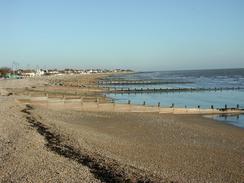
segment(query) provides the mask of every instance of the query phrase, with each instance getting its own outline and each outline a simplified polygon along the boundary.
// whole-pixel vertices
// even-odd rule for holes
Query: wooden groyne
[[[133,89],[129,88],[125,89],[121,88],[107,88],[106,92],[108,93],[123,94],[129,94],[146,93],[162,93],[179,92],[192,92],[209,91],[216,91],[233,90],[237,90],[244,89],[244,88],[236,87],[237,88],[231,87],[233,88],[145,88],[137,88]]]
[[[167,84],[192,84],[193,82],[174,81],[170,81],[154,80],[100,80],[99,82],[98,80],[98,85],[150,85]]]
[[[71,110],[84,111],[107,112],[147,112],[165,114],[202,114],[206,115],[209,114],[232,115],[237,115],[244,114],[244,109],[240,108],[237,103],[237,107],[229,108],[228,109],[226,105],[224,108],[209,108],[207,109],[198,107],[196,108],[186,108],[188,107],[183,108],[163,106],[158,105],[154,106],[146,105],[146,102],[143,102],[141,105],[137,104],[132,104],[130,101],[126,104],[111,103],[107,102],[101,102],[97,97],[96,101],[87,101],[82,98],[78,99],[62,98],[37,97],[36,97],[20,98],[15,101],[20,103],[36,105],[51,109],[57,110],[62,109],[67,110],[67,109]]]

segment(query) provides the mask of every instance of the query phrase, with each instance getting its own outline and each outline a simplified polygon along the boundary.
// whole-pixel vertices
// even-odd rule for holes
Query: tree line
[[[5,77],[7,74],[11,74],[12,73],[12,69],[11,69],[7,67],[1,67],[0,70],[0,75],[1,77]]]

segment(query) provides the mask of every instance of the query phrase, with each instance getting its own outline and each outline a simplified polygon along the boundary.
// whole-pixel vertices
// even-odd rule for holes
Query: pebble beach
[[[96,87],[96,80],[105,76],[95,75],[55,77],[33,79],[11,80],[4,80],[0,81],[1,96],[0,115],[0,182],[244,182],[244,133],[243,129],[211,120],[198,115],[182,115],[151,113],[114,112],[95,112],[75,111],[71,109],[52,110],[44,107],[27,105],[15,101],[23,95],[26,88],[40,88],[60,90],[79,91],[96,96],[96,91],[100,89]],[[53,86],[53,82],[62,84],[63,86]],[[9,94],[13,91],[18,91],[19,93]],[[83,85],[80,90],[75,87]]]

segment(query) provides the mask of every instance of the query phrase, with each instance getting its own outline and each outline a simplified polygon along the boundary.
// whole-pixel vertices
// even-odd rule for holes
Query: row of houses
[[[96,73],[121,72],[131,72],[131,70],[126,70],[118,69],[112,70],[104,69],[88,69],[84,70],[76,69],[66,69],[62,70],[54,69],[47,69],[49,70],[40,69],[34,70],[30,69],[24,70],[25,69],[20,69],[13,71],[10,69],[6,69],[4,70],[4,74],[1,74],[1,68],[0,70],[0,77],[11,78],[20,78],[31,77],[49,75],[58,75],[71,74],[69,75],[78,74],[91,74]]]
[[[0,69],[0,78],[15,78],[19,79],[29,77],[41,76],[51,74],[49,75],[53,74],[57,74],[60,72],[56,71],[50,70],[51,71],[39,69],[35,70],[29,69],[25,70],[23,69],[19,69],[14,71],[8,68],[3,68],[5,69]]]
[[[69,69],[65,69],[59,72],[62,72],[60,73],[69,74],[85,74],[100,73],[105,73],[120,72],[132,72],[132,70],[116,69],[112,70],[104,69],[89,69],[83,70]]]

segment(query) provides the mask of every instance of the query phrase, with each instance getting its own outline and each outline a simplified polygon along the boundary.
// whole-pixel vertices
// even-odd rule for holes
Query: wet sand
[[[123,182],[128,181],[135,182],[139,181],[170,182],[244,182],[244,133],[243,129],[210,120],[197,115],[179,115],[150,113],[81,112],[69,110],[53,110],[39,107],[35,107],[26,113],[22,111],[28,108],[23,104],[15,103],[16,96],[2,96],[0,110],[1,117],[0,124],[0,182],[110,182]],[[23,87],[42,82],[22,81],[15,85],[11,81],[3,86],[0,82],[0,88]]]

